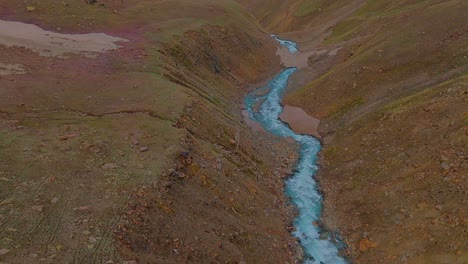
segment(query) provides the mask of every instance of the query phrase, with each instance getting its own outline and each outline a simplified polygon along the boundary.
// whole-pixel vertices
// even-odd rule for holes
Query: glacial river
[[[265,130],[277,136],[293,138],[300,146],[300,155],[293,174],[286,182],[286,194],[298,210],[298,215],[294,222],[295,231],[292,234],[299,239],[305,255],[304,263],[309,264],[315,263],[334,264],[347,263],[344,259],[338,255],[339,250],[337,244],[331,241],[332,239],[326,233],[321,235],[322,231],[317,224],[321,215],[323,198],[318,189],[314,176],[318,168],[316,164],[317,155],[321,147],[320,142],[312,136],[297,134],[285,123],[278,118],[283,110],[281,103],[284,92],[287,87],[289,78],[298,69],[294,68],[286,68],[276,76],[265,86],[259,88],[247,95],[245,103],[250,119],[261,124]],[[287,47],[289,51],[293,53],[298,52],[297,44],[293,42],[281,39],[274,35],[272,35],[280,44]]]

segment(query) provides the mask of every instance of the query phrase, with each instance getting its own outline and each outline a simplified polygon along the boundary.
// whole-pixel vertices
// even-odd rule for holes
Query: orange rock
[[[359,251],[364,252],[368,251],[371,248],[376,248],[378,244],[372,241],[367,238],[363,238],[359,243]]]

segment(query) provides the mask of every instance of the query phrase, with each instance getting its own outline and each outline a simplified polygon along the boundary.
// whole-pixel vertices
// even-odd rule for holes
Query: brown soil
[[[320,183],[325,196],[324,221],[330,229],[340,232],[348,245],[352,259],[357,263],[468,263],[466,192],[468,171],[466,165],[467,135],[466,104],[468,40],[467,35],[466,3],[462,1],[366,1],[352,1],[353,7],[344,8],[340,1],[281,1],[282,11],[266,12],[269,6],[260,0],[248,5],[266,27],[299,41],[299,45],[306,50],[334,49],[340,47],[335,60],[319,59],[315,69],[303,68],[293,77],[285,104],[299,107],[322,121],[319,129],[325,144],[321,157]]]
[[[324,221],[329,229],[341,232],[354,263],[468,263],[466,206],[467,68],[467,34],[465,1],[413,0],[340,1],[224,0],[120,1],[116,0],[80,1],[0,1],[0,20],[34,24],[36,30],[67,38],[62,44],[46,42],[46,49],[59,48],[60,59],[35,43],[11,46],[11,31],[6,43],[5,30],[0,33],[0,261],[4,263],[291,263],[300,261],[301,252],[289,234],[292,212],[282,192],[283,180],[295,160],[293,146],[263,133],[252,132],[244,122],[239,106],[252,84],[264,81],[280,70],[281,59],[275,43],[264,29],[298,41],[304,53],[286,58],[280,49],[284,65],[295,65],[301,68],[292,79],[285,103],[321,120],[319,131],[324,141],[319,178],[325,197]],[[111,41],[93,51],[93,59],[81,46],[62,50],[78,34],[105,33]],[[115,37],[129,41],[114,44]]]
[[[0,248],[0,262],[5,263],[141,263],[293,263],[301,254],[296,252],[298,243],[289,235],[291,212],[282,192],[282,179],[294,161],[294,150],[275,139],[253,135],[243,122],[239,109],[247,83],[256,83],[269,77],[281,69],[274,42],[235,1],[149,1],[127,2],[108,0],[92,5],[82,1],[69,2],[43,1],[31,5],[15,0],[0,3],[0,14],[4,20],[34,23],[34,30],[51,35],[64,37],[62,44],[32,41],[5,45],[17,32],[0,33],[1,72],[0,79]],[[128,40],[117,44],[121,47],[104,44],[106,52],[96,53],[92,59],[81,44],[78,50],[65,44],[80,35],[97,32]]]
[[[302,134],[311,135],[315,137],[320,138],[320,134],[318,132],[318,128],[321,121],[310,116],[304,111],[297,107],[293,107],[285,104],[283,111],[280,115],[280,119],[284,122],[288,123],[288,125],[292,128],[295,133]]]

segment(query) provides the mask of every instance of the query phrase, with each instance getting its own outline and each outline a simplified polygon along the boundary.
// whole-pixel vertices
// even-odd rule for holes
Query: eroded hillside
[[[463,1],[380,1],[277,1],[278,10],[272,12],[266,1],[244,2],[266,27],[298,41],[303,53],[316,51],[309,59],[309,67],[300,70],[291,82],[292,88],[284,103],[302,108],[309,114],[322,120],[320,128],[325,146],[322,153],[320,179],[325,196],[324,220],[331,229],[339,231],[348,243],[353,259],[358,263],[464,263],[468,262],[466,226],[467,173],[466,162],[467,138],[467,77],[468,33],[466,12],[467,4]],[[330,51],[340,49],[335,56],[330,56]]]
[[[281,52],[268,34],[275,33],[298,42],[302,53],[288,62],[304,64],[292,78],[285,103],[299,107],[322,121],[320,131],[324,144],[319,179],[325,197],[324,224],[332,231],[339,231],[348,246],[348,252],[354,263],[464,263],[468,262],[466,226],[467,48],[466,3],[460,0],[336,1],[310,0],[286,1],[273,0],[167,1],[138,0],[58,1],[11,1],[0,1],[0,22],[16,21],[38,26],[43,35],[40,42],[17,28],[0,31],[0,261],[6,263],[199,263],[295,263],[302,256],[290,234],[291,211],[283,194],[283,181],[295,159],[292,145],[261,133],[253,133],[241,120],[241,105],[244,94],[279,71]],[[75,34],[106,33],[104,44],[94,38],[80,46]]]
[[[264,80],[279,70],[279,59],[274,55],[276,48],[274,42],[241,6],[233,1],[124,1],[40,1],[36,2],[4,1],[0,2],[0,23],[8,20],[34,24],[36,32],[51,31],[42,35],[43,42],[37,42],[38,35],[25,34],[18,28],[0,33],[0,159],[0,260],[6,263],[128,263],[189,263],[211,262],[234,263],[293,262],[297,245],[287,230],[290,217],[282,192],[282,172],[292,160],[282,143],[253,136],[241,120],[239,104],[247,85]],[[65,48],[74,43],[70,35],[100,32],[120,38],[110,50],[102,51]]]

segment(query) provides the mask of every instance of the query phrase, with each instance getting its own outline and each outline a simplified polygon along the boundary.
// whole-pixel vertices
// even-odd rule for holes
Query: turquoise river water
[[[316,164],[317,155],[321,148],[320,142],[312,136],[297,134],[285,123],[280,120],[279,116],[283,110],[281,102],[285,89],[287,88],[289,77],[298,70],[295,68],[287,68],[277,75],[265,86],[259,88],[246,96],[245,103],[250,119],[261,124],[265,130],[277,136],[293,138],[300,146],[299,159],[293,174],[286,182],[286,194],[298,210],[298,215],[294,222],[295,231],[292,234],[299,239],[305,254],[304,264],[320,263],[318,264],[334,264],[347,263],[339,254],[338,244],[333,242],[328,235],[321,235],[322,230],[316,223],[320,220],[323,198],[318,189],[314,176],[318,168]],[[281,45],[286,46],[291,53],[298,52],[297,44],[293,42],[281,39],[274,35],[272,35]]]

